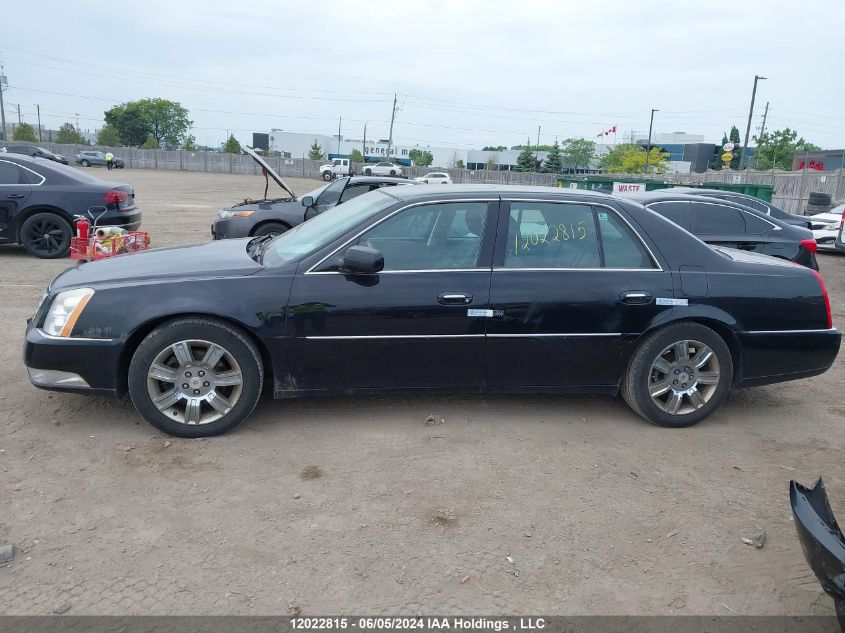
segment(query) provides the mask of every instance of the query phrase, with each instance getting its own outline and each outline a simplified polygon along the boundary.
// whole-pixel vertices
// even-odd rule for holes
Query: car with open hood
[[[211,232],[214,240],[278,235],[327,210],[375,189],[399,185],[418,184],[405,179],[382,176],[349,176],[338,178],[326,185],[321,186],[302,196],[297,196],[282,178],[264,159],[251,148],[244,149],[260,166],[265,179],[264,196],[259,199],[248,199],[220,211],[211,227]],[[286,195],[268,198],[270,178],[278,185]]]
[[[826,372],[841,345],[822,278],[816,271],[757,253],[711,247],[658,214],[628,200],[596,193],[553,188],[486,185],[388,186],[363,194],[275,237],[226,240],[124,255],[71,268],[54,279],[27,327],[24,358],[32,384],[47,389],[116,396],[128,393],[141,415],[164,432],[189,438],[227,432],[249,416],[264,389],[277,398],[330,394],[361,394],[405,390],[542,393],[576,391],[622,395],[635,413],[660,426],[685,428],[713,414],[730,390],[802,378]]]

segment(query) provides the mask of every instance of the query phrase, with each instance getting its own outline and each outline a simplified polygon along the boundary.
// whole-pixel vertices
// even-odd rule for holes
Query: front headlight
[[[59,337],[69,337],[73,328],[88,302],[94,294],[94,290],[89,288],[79,288],[59,293],[54,299],[46,316],[42,329],[47,335]]]
[[[228,210],[223,210],[219,212],[219,219],[225,219],[237,217],[243,218],[244,217],[249,217],[255,213],[255,210],[242,210],[238,211]]]

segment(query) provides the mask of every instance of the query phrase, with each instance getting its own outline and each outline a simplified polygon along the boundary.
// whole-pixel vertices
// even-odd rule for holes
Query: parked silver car
[[[87,167],[97,165],[102,166],[106,166],[105,154],[100,151],[89,151],[80,151],[75,158],[75,162],[83,167]],[[113,168],[124,168],[124,162],[121,158],[114,157],[112,164]]]

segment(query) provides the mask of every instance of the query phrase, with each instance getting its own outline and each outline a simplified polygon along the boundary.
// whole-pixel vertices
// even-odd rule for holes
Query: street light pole
[[[362,160],[365,165],[366,162],[366,141],[367,127],[368,121],[366,121],[364,125],[363,137],[362,148]]]
[[[765,80],[767,77],[755,75],[749,112],[746,131],[740,162],[739,169],[741,170],[748,165],[747,154],[747,149],[750,135],[751,125],[756,94],[758,80]]]
[[[652,108],[651,110],[649,130],[648,136],[647,147],[647,151],[645,165],[645,173],[648,173],[650,154],[652,134],[653,125],[654,113],[660,110]]]
[[[8,85],[3,66],[0,64],[0,138],[6,141],[6,129],[5,112],[3,98],[3,91]]]

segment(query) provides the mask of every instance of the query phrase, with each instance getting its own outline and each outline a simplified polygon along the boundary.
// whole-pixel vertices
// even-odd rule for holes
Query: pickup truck
[[[386,176],[402,176],[402,171],[401,167],[389,162],[379,162],[375,164],[367,164],[363,169],[364,175],[371,176],[369,175]]]
[[[350,160],[346,159],[337,158],[332,160],[331,164],[322,165],[319,169],[322,179],[326,181],[330,181],[337,177],[354,175],[354,169]]]

